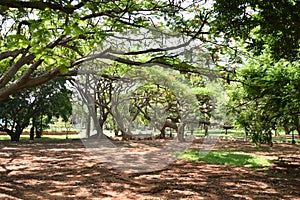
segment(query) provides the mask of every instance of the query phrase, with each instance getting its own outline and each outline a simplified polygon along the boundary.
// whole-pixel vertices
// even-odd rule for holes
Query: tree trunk
[[[42,130],[37,127],[36,128],[36,138],[41,138],[42,134]]]
[[[165,131],[166,127],[164,127],[159,131],[161,132],[159,138],[161,139],[165,139]]]
[[[245,136],[244,141],[248,141],[249,130],[248,127],[245,126]]]
[[[132,137],[125,131],[121,130],[122,134],[122,140],[128,140]]]
[[[35,118],[32,118],[32,126],[30,130],[30,140],[34,140],[34,136],[35,124]]]
[[[11,141],[19,142],[20,138],[21,133],[22,135],[23,128],[21,128],[21,127],[17,125],[16,127],[16,131],[15,132],[11,131],[11,136],[10,134],[11,138]]]
[[[298,117],[294,120],[294,124],[297,132],[298,132],[298,136],[300,137],[300,123]]]
[[[13,132],[10,134],[11,140],[12,141],[18,142],[19,140],[16,133],[14,132]]]
[[[275,137],[279,136],[279,134],[277,128],[275,128],[274,131]]]
[[[185,125],[184,124],[180,124],[178,127],[177,135],[178,139],[180,142],[184,142],[185,141],[184,136],[184,127]]]
[[[299,138],[300,136],[300,127],[299,125],[296,129],[298,133]]]
[[[101,139],[105,138],[104,131],[104,124],[100,124],[99,122],[99,127],[97,129],[97,137]]]
[[[90,138],[91,124],[91,118],[88,114],[87,120],[86,129],[86,137],[89,138]]]
[[[228,131],[229,130],[225,128],[225,135],[227,135]]]
[[[208,125],[206,124],[204,124],[205,134],[205,136],[208,136]]]
[[[290,131],[287,125],[284,125],[284,130],[286,135],[289,135],[290,133]]]
[[[43,130],[43,115],[41,115],[39,121],[39,126],[40,127],[36,126],[36,138],[41,138]]]
[[[16,133],[13,131],[8,129],[4,129],[5,132],[10,136],[11,140],[12,141],[16,141]]]
[[[273,145],[272,136],[272,132],[270,130],[269,132],[268,135],[269,133],[269,138],[267,139],[269,139],[268,143],[270,146],[271,148]]]
[[[35,128],[33,124],[30,130],[30,140],[34,140],[34,130]]]
[[[117,129],[113,129],[115,137],[119,137],[118,136],[119,131]]]

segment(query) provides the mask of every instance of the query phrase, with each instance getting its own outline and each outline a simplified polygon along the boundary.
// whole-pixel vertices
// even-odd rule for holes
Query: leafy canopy
[[[234,38],[244,40],[248,48],[253,50],[259,56],[266,47],[270,49],[272,54],[273,59],[278,61],[282,58],[292,61],[299,60],[300,40],[300,20],[299,22],[300,14],[300,2],[295,0],[287,0],[283,1],[275,0],[270,0],[266,1],[260,0],[233,0],[229,1],[225,0],[216,0],[214,4],[216,16],[215,24],[217,28],[217,32],[222,33],[227,39]]]
[[[113,49],[112,39],[127,39],[127,43],[147,40],[146,31],[150,30],[158,35],[177,35],[184,34],[189,35],[191,39],[200,38],[206,34],[207,24],[210,13],[204,6],[199,10],[199,4],[192,2],[185,4],[180,1],[161,1],[151,0],[143,1],[129,0],[105,1],[71,0],[36,1],[2,0],[0,6],[0,100],[21,89],[34,87],[61,75],[76,75],[78,66],[86,61],[99,58],[137,66],[154,63],[158,64],[168,51],[188,45],[190,40],[170,48],[145,46],[138,48],[130,49],[121,52],[117,49]],[[132,55],[153,53],[150,59],[144,62],[134,62],[132,57],[123,57]],[[90,54],[96,47],[101,47],[102,51],[96,54]],[[140,37],[133,38],[127,37],[127,33],[132,35],[135,31]],[[182,65],[175,68],[181,70]],[[186,20],[183,16],[190,16]]]

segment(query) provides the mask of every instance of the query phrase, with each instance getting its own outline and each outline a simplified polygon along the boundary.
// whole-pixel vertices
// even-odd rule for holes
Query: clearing
[[[273,162],[272,166],[261,168],[255,168],[217,164],[208,164],[202,161],[193,162],[181,159],[177,160],[161,170],[147,173],[133,173],[115,170],[106,166],[90,154],[80,140],[41,140],[37,141],[22,141],[18,144],[7,141],[0,141],[0,199],[110,199],[225,199],[300,199],[300,176],[299,163],[285,163],[275,162],[280,157],[292,155],[299,156],[300,149],[299,145],[283,144],[285,143],[276,144],[272,147],[266,146],[256,147],[248,142],[224,140],[218,140],[213,150],[224,150],[240,152],[267,158]],[[162,145],[161,141],[125,141],[124,145],[130,145],[135,148],[140,149],[147,147],[147,151],[155,149],[155,145]],[[190,148],[197,149],[201,145],[202,139],[194,141]]]

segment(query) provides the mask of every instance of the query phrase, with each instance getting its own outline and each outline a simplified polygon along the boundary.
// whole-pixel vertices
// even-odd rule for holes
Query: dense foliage
[[[236,123],[247,129],[254,142],[259,143],[271,143],[273,134],[282,130],[285,130],[287,134],[292,130],[296,129],[300,135],[300,67],[298,62],[291,63],[283,60],[276,62],[264,55],[257,60],[250,60],[238,73],[239,82],[231,85],[232,90],[230,94],[231,98],[231,112],[235,113]]]
[[[64,102],[69,105],[68,93],[63,85],[55,86],[51,83],[37,88],[58,76],[80,76],[82,82],[73,82],[75,87],[81,91],[81,100],[88,105],[88,109],[99,129],[103,129],[108,120],[115,126],[122,127],[127,119],[119,122],[115,116],[122,112],[123,107],[113,107],[113,102],[119,100],[120,96],[114,94],[114,90],[124,91],[128,90],[123,75],[137,67],[137,71],[141,69],[159,66],[181,72],[181,78],[171,87],[164,85],[164,80],[177,76],[172,73],[165,75],[158,72],[144,75],[148,78],[155,77],[134,91],[128,101],[128,121],[139,121],[146,125],[150,123],[155,113],[155,106],[159,105],[161,110],[167,110],[166,116],[167,120],[162,129],[169,127],[179,130],[184,127],[188,117],[204,122],[214,118],[223,118],[224,112],[215,113],[211,111],[221,106],[224,111],[227,101],[221,92],[207,85],[215,78],[222,78],[229,89],[230,96],[229,107],[238,124],[246,128],[255,142],[271,142],[272,131],[283,128],[287,133],[294,129],[299,130],[299,80],[300,2],[295,0],[285,1],[272,0],[268,1],[257,0],[229,1],[225,0],[205,1],[159,1],[153,0],[141,1],[131,0],[105,1],[70,0],[38,1],[2,0],[0,4],[0,85],[1,115],[10,120],[5,120],[5,126],[15,118],[19,119],[10,131],[19,132],[29,124],[29,118],[35,125],[38,117],[44,115],[39,107],[32,104],[37,102],[38,93],[44,100],[51,96],[51,91],[62,94],[62,100],[53,99],[48,101]],[[178,90],[191,90],[198,100],[191,116],[184,100],[189,98],[187,93],[174,92]],[[225,100],[218,106],[214,94]],[[59,114],[69,115],[69,107],[67,106]],[[114,72],[105,70],[113,66],[118,69]],[[181,82],[188,83],[189,88],[181,87]],[[52,113],[50,104],[45,113]],[[124,103],[127,97],[122,96]],[[230,126],[230,121],[224,122]]]
[[[210,12],[198,3],[183,4],[182,1],[158,1],[154,0],[140,1],[133,0],[103,1],[70,0],[40,1],[25,1],[14,0],[10,1],[0,1],[0,100],[21,89],[34,87],[44,83],[60,75],[77,75],[77,66],[86,61],[99,58],[139,66],[146,64],[150,66],[162,63],[171,67],[173,66],[163,61],[167,51],[184,47],[190,43],[192,39],[201,38],[208,33],[206,31]],[[180,37],[180,34],[190,35],[190,40],[181,41],[169,47],[148,45],[143,43],[150,40],[154,41],[166,36]],[[130,55],[146,54],[150,54],[149,59],[142,62],[136,62]],[[118,45],[123,42],[129,45],[131,42],[142,43],[128,49],[118,49]],[[96,47],[103,50],[95,54],[90,54]],[[129,37],[136,32],[140,32],[137,37]],[[155,33],[147,36],[149,30]],[[191,15],[188,19],[183,17]],[[117,43],[111,43],[113,39]]]
[[[0,130],[7,132],[10,136],[12,141],[18,141],[24,129],[31,124],[32,127],[31,134],[35,132],[38,138],[41,134],[43,125],[48,125],[53,117],[62,117],[66,121],[67,121],[72,112],[72,107],[70,99],[71,92],[67,89],[65,83],[67,81],[61,78],[59,79],[55,79],[45,84],[32,89],[28,89],[21,91],[17,92],[4,100],[0,101],[0,118],[2,122],[0,125]],[[33,139],[33,135],[31,135],[31,139]]]
[[[278,61],[282,58],[292,61],[299,60],[300,40],[300,20],[299,22],[300,14],[300,2],[295,0],[270,0],[266,1],[260,0],[234,0],[230,1],[224,0],[216,0],[214,5],[216,13],[216,24],[218,32],[222,33],[226,39],[236,38],[235,39],[244,41],[249,49],[254,50],[256,55],[260,55],[266,47],[269,48],[272,54],[272,58]]]

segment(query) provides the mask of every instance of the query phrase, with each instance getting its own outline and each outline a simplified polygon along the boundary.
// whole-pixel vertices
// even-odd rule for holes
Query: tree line
[[[1,115],[3,119],[2,129],[7,129],[8,124],[17,124],[13,119],[5,120],[9,114],[12,118],[24,112],[12,112],[12,108],[21,110],[17,106],[23,103],[33,106],[23,113],[31,115],[32,124],[37,124],[43,114],[35,104],[39,97],[34,94],[58,77],[73,77],[83,72],[79,70],[84,63],[95,60],[105,60],[106,64],[117,63],[131,67],[145,68],[159,66],[181,72],[186,76],[209,79],[209,74],[213,74],[227,85],[229,98],[227,112],[234,113],[233,120],[236,124],[247,129],[255,142],[270,142],[272,134],[282,127],[287,133],[294,129],[299,132],[299,33],[299,11],[300,3],[296,1],[236,1],[216,0],[212,3],[205,1],[156,1],[152,0],[144,1],[74,1],[70,0],[37,2],[13,0],[0,2],[0,16],[1,20],[0,37],[0,85]],[[132,98],[132,110],[150,119],[145,109],[151,107],[151,101],[139,100]],[[105,79],[101,79],[98,90],[108,89],[109,82],[117,78],[108,73],[98,72]],[[174,46],[163,42],[161,46],[152,44],[161,40],[162,34],[166,38],[171,37],[184,38],[176,40]],[[100,106],[104,98],[99,95],[98,111],[105,122],[106,108]],[[67,95],[66,89],[58,84],[56,89]],[[24,115],[25,122],[19,121],[18,124],[28,125],[28,116]],[[126,46],[133,44],[130,48],[119,48],[121,43]],[[180,125],[183,119],[177,119],[176,126]],[[19,133],[22,128],[18,125],[14,127]],[[163,86],[155,95],[162,94]],[[58,98],[47,96],[42,99]],[[204,101],[198,108],[205,106]],[[100,48],[94,54],[95,48]]]

